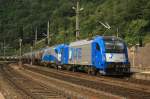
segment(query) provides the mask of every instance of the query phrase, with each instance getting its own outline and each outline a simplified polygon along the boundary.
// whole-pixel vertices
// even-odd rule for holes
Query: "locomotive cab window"
[[[108,39],[105,39],[105,44],[106,52],[109,53],[123,53],[124,51],[125,45],[124,47],[124,42],[122,40],[109,38],[110,39],[106,38]]]
[[[100,51],[100,47],[98,43],[96,43],[96,48],[99,52]]]

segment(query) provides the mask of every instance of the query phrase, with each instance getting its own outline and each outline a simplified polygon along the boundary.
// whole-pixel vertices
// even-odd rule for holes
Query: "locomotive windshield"
[[[124,51],[124,42],[122,40],[114,38],[108,38],[106,39],[107,38],[104,39],[105,43],[106,53],[123,53]]]

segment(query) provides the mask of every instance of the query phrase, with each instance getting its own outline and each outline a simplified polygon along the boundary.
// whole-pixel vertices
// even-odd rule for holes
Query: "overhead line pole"
[[[1,44],[1,48],[0,49],[2,53],[3,49],[2,51],[3,47],[3,43],[0,43]],[[0,55],[1,55],[1,54],[0,53]]]
[[[117,26],[117,37],[119,37],[119,30]]]
[[[77,4],[76,7],[77,5],[76,10],[76,38],[77,40],[80,34],[80,31],[79,28],[80,30],[79,25],[79,0],[77,0]]]
[[[6,49],[5,45],[5,41],[4,39],[3,46],[3,55],[5,58],[5,47]]]
[[[35,35],[35,46],[36,48],[37,36],[37,28],[36,26]]]
[[[75,0],[77,1],[76,5],[76,9],[75,7],[71,7],[75,10],[76,14],[76,39],[77,41],[80,35],[80,31],[79,18],[79,14],[81,10],[82,12],[83,8],[80,8],[79,1],[81,0]]]
[[[33,62],[33,58],[31,56],[31,61],[30,63],[32,66]],[[30,47],[31,53],[33,53],[33,47],[32,46]]]
[[[21,61],[22,51],[22,39],[19,39],[20,50],[19,59],[19,64],[21,67],[22,63]]]
[[[50,43],[50,31],[49,30],[50,24],[48,20],[47,27],[47,42],[48,46]]]

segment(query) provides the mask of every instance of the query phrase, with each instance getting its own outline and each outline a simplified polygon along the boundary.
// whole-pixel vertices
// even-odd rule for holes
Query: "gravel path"
[[[1,92],[0,93],[0,99],[5,99]]]

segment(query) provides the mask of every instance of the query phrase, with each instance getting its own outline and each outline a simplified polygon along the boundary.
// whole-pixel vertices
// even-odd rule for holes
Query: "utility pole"
[[[119,29],[117,27],[117,37],[119,37]]]
[[[5,58],[5,47],[6,49],[5,45],[5,41],[4,39],[3,46],[3,55]]]
[[[31,64],[30,62],[31,66],[33,64],[33,60],[31,55]],[[33,47],[32,46],[30,48],[32,54],[33,50]]]
[[[79,0],[77,0],[76,11],[76,39],[78,39],[80,31],[79,28],[80,30],[79,25]]]
[[[3,47],[3,43],[0,43],[1,45],[0,51],[2,51]],[[0,55],[1,55],[1,54],[0,53]]]
[[[78,40],[80,34],[80,30],[79,19],[79,14],[81,10],[82,12],[83,8],[80,8],[79,3],[80,0],[75,0],[77,1],[76,5],[76,9],[75,7],[71,7],[75,10],[76,14],[76,40]]]
[[[37,36],[37,28],[36,26],[35,35],[35,41],[34,44],[35,42],[35,46],[36,48]]]
[[[49,31],[50,24],[48,20],[47,27],[47,42],[48,46],[50,43],[50,29]]]
[[[21,61],[22,51],[22,39],[19,39],[20,50],[19,59],[19,64],[21,67],[22,63]]]

